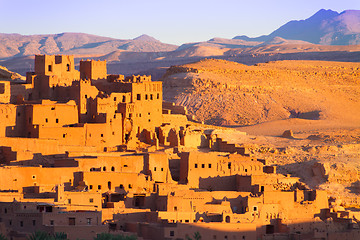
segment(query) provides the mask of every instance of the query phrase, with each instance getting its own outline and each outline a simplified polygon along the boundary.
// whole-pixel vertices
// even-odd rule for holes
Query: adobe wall
[[[216,187],[217,183],[221,178],[225,178],[230,176],[234,176],[232,180],[230,180],[233,184],[232,189],[236,190],[236,180],[234,175],[238,174],[240,175],[263,174],[263,164],[252,158],[239,155],[222,156],[215,152],[204,153],[198,152],[181,152],[180,169],[180,182],[184,183],[188,183],[190,187],[199,187],[199,177],[201,176],[202,179],[212,177],[206,182],[207,187]]]
[[[62,85],[71,83],[74,79],[78,80],[80,79],[80,75],[79,71],[75,70],[74,57],[70,55],[35,55],[35,74],[40,76],[43,75],[48,75],[46,76],[55,75],[57,76],[62,80],[58,82],[51,82],[50,87],[53,85]]]
[[[23,187],[34,186],[42,186],[45,190],[50,191],[54,191],[54,186],[66,182],[72,182],[73,178],[73,174],[74,168],[52,168],[30,167],[6,167],[0,167],[0,175],[2,176],[0,179],[0,184],[1,190],[17,190],[22,193]]]
[[[130,173],[108,172],[84,172],[86,171],[78,173],[74,173],[75,180],[74,181],[74,185],[77,186],[83,184],[85,184],[90,192],[98,191],[103,193],[109,191],[109,190],[114,191],[120,191],[120,189],[124,189],[126,191],[133,192],[143,192],[150,191],[152,184],[150,181],[146,180],[147,176],[141,174],[135,173]]]
[[[137,173],[139,173],[144,169],[144,155],[127,155],[129,154],[121,156],[101,156],[89,158],[74,158],[78,163],[78,169],[81,171],[92,171],[113,172]]]
[[[50,155],[55,154],[64,153],[65,150],[59,144],[57,140],[47,139],[25,138],[17,138],[13,137],[9,138],[7,137],[5,138],[0,138],[1,145],[3,146],[10,147],[13,154],[11,159],[6,159],[9,161],[15,161],[32,159],[34,153],[41,153],[44,155]]]
[[[10,103],[10,99],[11,95],[10,90],[10,81],[0,81],[0,103]]]
[[[144,171],[145,173],[150,175],[152,180],[156,182],[160,182],[164,183],[173,182],[170,172],[167,154],[162,152],[163,153],[149,153],[144,156]]]
[[[101,79],[105,79],[107,78],[107,74],[106,61],[101,61],[89,60],[83,61],[84,60],[80,61],[80,78],[83,79],[96,80]]]

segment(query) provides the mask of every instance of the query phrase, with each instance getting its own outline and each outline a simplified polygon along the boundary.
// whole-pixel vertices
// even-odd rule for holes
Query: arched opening
[[[111,168],[112,173],[113,172],[115,171],[115,167],[113,165]]]
[[[67,64],[66,66],[66,70],[69,71],[70,71],[70,64]]]
[[[108,181],[108,189],[111,190],[111,181]]]
[[[226,223],[230,223],[230,216],[226,216],[225,221]]]
[[[106,171],[106,167],[104,165],[103,170],[104,171]]]

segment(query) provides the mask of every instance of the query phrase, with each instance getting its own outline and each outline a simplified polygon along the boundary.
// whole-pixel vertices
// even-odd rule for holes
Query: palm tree
[[[197,232],[199,231],[195,232],[193,238],[196,240],[201,240],[201,236],[199,232]],[[191,240],[193,239],[188,236],[186,236],[186,238],[187,240]]]
[[[55,233],[51,235],[50,235],[46,232],[40,231],[36,231],[27,237],[27,240],[65,240],[67,239],[67,235],[64,233]],[[1,237],[0,240],[2,240]]]
[[[48,240],[49,238],[49,237],[48,233],[41,231],[37,231],[33,233],[32,234],[27,236],[27,240]]]
[[[131,236],[115,235],[108,233],[100,233],[102,234],[97,234],[97,237],[94,238],[94,240],[137,240],[137,237],[133,235]]]
[[[0,240],[8,240],[6,236],[2,234],[0,234]]]

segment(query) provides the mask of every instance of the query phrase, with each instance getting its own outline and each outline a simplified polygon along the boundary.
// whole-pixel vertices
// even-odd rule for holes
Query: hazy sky
[[[238,35],[246,35],[252,37],[271,33],[282,25],[291,20],[299,20],[308,18],[322,8],[341,12],[348,9],[360,10],[360,0],[216,0],[185,0],[179,1],[169,0],[60,0],[0,0],[0,19],[1,23],[0,32],[5,33],[36,34],[43,34],[69,32],[81,32],[122,39],[131,39],[143,34],[148,34],[165,43],[180,44],[190,42],[205,41],[215,37],[232,38]]]

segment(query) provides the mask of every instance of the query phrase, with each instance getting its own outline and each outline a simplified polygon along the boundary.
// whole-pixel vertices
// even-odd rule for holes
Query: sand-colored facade
[[[356,212],[340,211],[329,207],[328,198],[324,191],[308,189],[299,179],[276,173],[276,167],[267,165],[265,161],[249,156],[244,148],[229,144],[217,137],[213,128],[189,121],[186,109],[162,101],[162,82],[151,81],[151,76],[137,76],[107,75],[106,62],[89,60],[81,61],[79,71],[75,69],[74,58],[70,56],[52,56],[36,55],[35,60],[35,71],[27,74],[26,83],[0,82],[0,176],[0,212],[2,233],[12,239],[23,239],[36,230],[50,232],[65,232],[69,239],[91,239],[101,232],[109,232],[114,234],[137,235],[139,239],[185,239],[200,235],[202,239],[331,239],[347,238],[356,239],[360,236],[358,230],[348,228],[354,225],[353,218]]]

